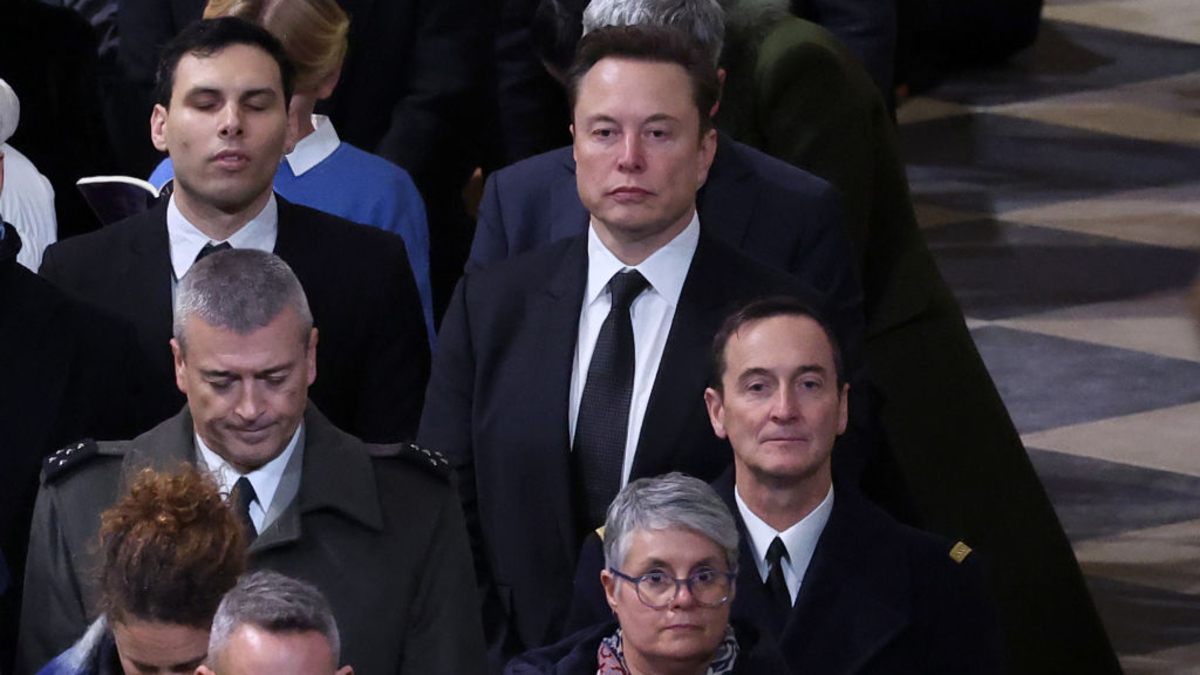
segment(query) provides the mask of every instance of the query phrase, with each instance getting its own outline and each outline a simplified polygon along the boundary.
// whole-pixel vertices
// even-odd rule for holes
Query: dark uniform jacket
[[[443,325],[419,435],[420,443],[445,454],[457,469],[483,593],[485,630],[494,657],[499,659],[558,640],[583,532],[575,532],[569,433],[569,389],[588,266],[587,235],[579,235],[467,276],[459,284]],[[790,277],[751,260],[706,234],[703,230],[685,281],[647,405],[630,479],[678,470],[713,479],[732,461],[728,446],[713,435],[704,404],[712,337],[730,310],[760,295],[795,294],[819,306],[820,298]]]
[[[993,607],[982,591],[979,556],[939,537],[899,524],[849,486],[837,486],[831,515],[820,536],[794,606],[786,618],[776,612],[767,587],[760,576],[734,496],[734,473],[732,468],[712,485],[735,516],[740,534],[739,568],[730,620],[752,626],[774,638],[791,673],[833,675],[975,674],[990,675],[1002,672],[1000,636]],[[568,630],[606,620],[609,611],[598,575],[604,564],[601,539],[593,533],[581,552]]]
[[[272,569],[314,583],[330,600],[342,638],[342,661],[364,674],[383,674],[484,673],[484,651],[468,544],[460,510],[445,462],[412,446],[366,444],[336,429],[311,403],[304,415],[305,441],[299,490],[295,498],[250,546],[251,567]],[[34,517],[25,592],[25,607],[19,641],[18,674],[31,673],[72,644],[97,614],[98,589],[92,577],[100,562],[96,547],[100,513],[124,494],[126,478],[145,466],[167,469],[195,458],[193,422],[186,410],[131,441],[70,446],[47,461]]]
[[[336,426],[368,442],[409,441],[416,430],[429,368],[429,343],[417,290],[401,237],[291,203],[278,196],[278,234],[274,252],[289,264],[305,291],[319,335],[318,377],[309,394]],[[135,323],[142,350],[148,359],[151,387],[144,398],[149,416],[142,428],[148,428],[174,414],[184,402],[176,386],[169,342],[172,334],[172,276],[164,200],[149,211],[105,227],[100,231],[54,244],[46,250],[39,273],[64,289]]]

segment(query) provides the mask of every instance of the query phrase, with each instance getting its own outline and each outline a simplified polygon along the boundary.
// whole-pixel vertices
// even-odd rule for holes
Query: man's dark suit
[[[731,467],[712,486],[736,518],[740,537],[739,568],[730,620],[755,626],[768,635],[774,635],[792,673],[852,674],[959,673],[988,674],[1001,672],[1000,636],[993,609],[981,591],[981,566],[973,553],[957,563],[950,555],[951,545],[939,537],[897,523],[850,486],[836,486],[831,516],[820,536],[795,604],[787,617],[781,617],[759,572],[734,495],[734,472]],[[604,563],[601,539],[592,533],[582,547],[567,631],[606,621],[610,613],[598,575]]]
[[[475,675],[484,672],[484,653],[465,527],[446,465],[410,446],[366,444],[334,427],[312,404],[304,414],[304,446],[298,494],[249,547],[251,568],[271,569],[315,583],[329,599],[342,636],[342,660],[364,674],[428,675],[436,672]],[[38,609],[22,617],[19,674],[33,672],[80,636],[98,611],[99,590],[91,572],[102,564],[95,546],[100,514],[123,494],[127,480],[146,465],[164,471],[196,459],[192,418],[187,409],[132,441],[85,445],[84,456],[67,458],[65,467],[48,461],[32,527],[25,604]]]
[[[701,226],[709,234],[763,262],[790,272],[828,298],[833,323],[846,328],[839,336],[846,345],[860,344],[862,328],[861,290],[853,262],[854,253],[846,234],[842,201],[836,191],[824,181],[721,134],[707,180],[696,197]],[[495,262],[586,231],[589,215],[579,199],[571,146],[526,159],[489,176],[480,207],[475,238],[466,268],[469,273]]]
[[[568,399],[572,368],[588,266],[587,236],[581,234],[466,276],[459,284],[444,322],[419,434],[420,442],[445,454],[458,471],[483,596],[486,632],[495,659],[554,642],[559,636],[582,533],[575,532],[571,483]],[[712,479],[732,460],[727,446],[713,436],[702,397],[708,378],[712,337],[729,310],[754,297],[790,293],[814,301],[813,294],[789,277],[753,261],[703,231],[686,278],[648,403],[630,479],[677,470]]]
[[[8,248],[17,240],[17,233],[10,225],[0,224],[6,230],[0,248],[0,385],[0,544],[12,579],[7,593],[0,591],[0,672],[10,672],[15,640],[26,547],[42,458],[67,443],[83,437],[122,438],[136,433],[138,416],[132,405],[142,384],[140,367],[144,359],[138,354],[133,328],[127,322],[71,298],[15,261],[16,250]]]
[[[369,442],[411,439],[418,421],[429,365],[429,348],[420,302],[402,240],[395,235],[351,222],[277,198],[279,223],[275,252],[289,264],[304,288],[319,334],[316,381],[309,394],[338,427]],[[43,276],[83,298],[132,321],[149,362],[150,380],[145,429],[177,411],[184,398],[176,388],[169,342],[172,329],[172,276],[166,220],[166,200],[151,210],[83,236],[60,242],[47,248],[40,271]]]

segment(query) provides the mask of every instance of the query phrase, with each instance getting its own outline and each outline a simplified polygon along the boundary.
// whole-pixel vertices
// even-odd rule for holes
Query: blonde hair
[[[316,92],[325,80],[340,69],[348,48],[348,32],[350,20],[334,0],[209,0],[204,12],[204,18],[237,17],[261,25],[280,40],[289,59],[296,69],[296,91],[306,93]]]

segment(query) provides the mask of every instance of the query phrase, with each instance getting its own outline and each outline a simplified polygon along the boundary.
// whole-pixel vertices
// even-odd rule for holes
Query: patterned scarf
[[[625,662],[623,648],[622,632],[619,627],[614,634],[602,640],[598,650],[598,667],[596,675],[629,675],[630,672]],[[724,637],[718,648],[714,657],[704,675],[727,675],[733,671],[739,648],[732,627],[727,627]]]

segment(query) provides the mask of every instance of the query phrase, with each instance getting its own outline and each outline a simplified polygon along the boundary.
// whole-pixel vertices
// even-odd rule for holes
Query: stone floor
[[[907,101],[900,109],[902,141],[919,218],[944,275],[955,290],[975,338],[1072,541],[1112,640],[1128,673],[1200,673],[1200,334],[1186,306],[1187,289],[1200,271],[1200,0],[1048,0],[1039,41],[1005,67],[956,76],[925,96]]]

